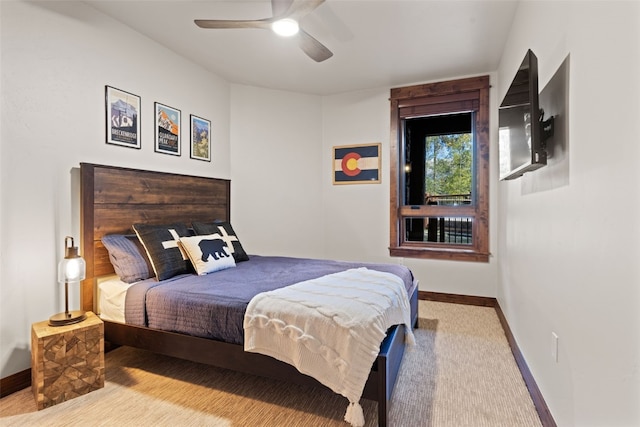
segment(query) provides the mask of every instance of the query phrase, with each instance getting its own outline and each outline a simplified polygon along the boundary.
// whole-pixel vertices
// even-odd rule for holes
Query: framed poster
[[[192,115],[191,114],[190,119],[191,136],[190,143],[190,157],[197,160],[211,161],[211,146],[210,142],[211,128],[211,121]]]
[[[156,129],[155,134],[155,151],[161,153],[179,156],[181,155],[181,111],[157,102],[155,104]]]
[[[141,100],[139,96],[108,86],[107,85],[105,91],[106,113],[106,143],[139,149],[141,148],[141,139],[140,110]]]
[[[381,170],[381,143],[375,143],[371,144],[364,144],[345,146],[333,146],[333,185],[346,184],[375,184],[381,182],[380,176]]]

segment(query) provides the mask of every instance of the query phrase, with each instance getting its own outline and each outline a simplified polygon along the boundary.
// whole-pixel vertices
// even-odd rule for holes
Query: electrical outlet
[[[554,332],[552,332],[551,353],[553,359],[557,364],[558,362],[558,351],[559,345],[558,341],[559,341],[558,335]]]

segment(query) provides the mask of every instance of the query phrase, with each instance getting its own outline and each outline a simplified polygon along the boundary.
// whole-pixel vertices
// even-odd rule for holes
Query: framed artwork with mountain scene
[[[156,102],[155,107],[156,128],[155,135],[155,151],[161,153],[179,156],[181,155],[181,111],[163,104]]]
[[[141,98],[138,96],[125,91],[108,86],[105,86],[106,116],[106,143],[139,149],[141,148],[141,133],[140,114]]]
[[[190,117],[191,138],[190,143],[190,157],[197,160],[211,161],[211,121],[192,115]]]

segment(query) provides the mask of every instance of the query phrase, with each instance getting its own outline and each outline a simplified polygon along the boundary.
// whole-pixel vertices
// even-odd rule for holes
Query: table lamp
[[[57,314],[49,318],[49,325],[54,326],[60,326],[77,323],[86,319],[86,315],[84,311],[69,311],[68,304],[68,287],[69,283],[78,283],[85,278],[86,265],[84,259],[78,255],[78,248],[74,245],[74,241],[72,237],[66,235],[65,240],[65,256],[58,266],[58,281],[65,284],[65,312]]]

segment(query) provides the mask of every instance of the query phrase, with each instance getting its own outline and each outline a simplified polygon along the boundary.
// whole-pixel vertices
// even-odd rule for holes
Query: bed
[[[132,224],[150,224],[207,222],[213,220],[230,221],[230,181],[226,180],[82,163],[81,168],[81,237],[83,256],[86,262],[86,278],[82,285],[81,302],[83,309],[99,312],[98,301],[98,286],[99,278],[114,274],[114,269],[102,240],[103,236],[132,234]],[[149,350],[157,353],[242,372],[310,386],[325,387],[315,379],[301,373],[293,366],[262,354],[245,352],[242,343],[224,341],[215,337],[197,336],[185,333],[169,332],[140,324],[128,324],[105,317],[105,341],[110,345],[125,345]],[[389,403],[405,349],[405,325],[389,327],[369,374],[361,397],[378,402],[378,424],[385,427],[388,422]],[[417,281],[414,280],[407,289],[411,311],[410,320],[412,325],[417,325]],[[256,264],[261,257],[255,257]]]

